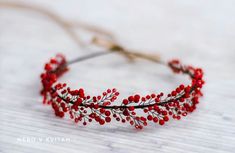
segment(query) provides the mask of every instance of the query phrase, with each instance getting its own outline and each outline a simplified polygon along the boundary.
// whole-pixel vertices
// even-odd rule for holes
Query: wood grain
[[[62,29],[40,14],[25,11],[0,9],[0,149],[1,153],[26,152],[88,152],[97,153],[104,152],[127,153],[146,152],[179,153],[183,152],[202,153],[233,153],[235,149],[235,106],[234,102],[235,96],[234,90],[235,86],[235,47],[234,43],[235,37],[234,0],[218,1],[211,0],[203,1],[186,0],[180,1],[160,1],[156,0],[142,1],[127,0],[129,1],[88,0],[84,1],[80,0],[62,1],[57,2],[36,0],[32,1],[23,0],[26,3],[30,3],[48,8],[68,19],[82,21],[106,28],[114,33],[122,44],[131,48],[162,55],[163,60],[175,57],[182,59],[186,63],[202,67],[205,71],[206,84],[203,90],[205,94],[196,111],[180,121],[171,120],[164,127],[152,124],[140,132],[127,125],[114,122],[106,126],[100,126],[94,123],[87,126],[77,125],[68,119],[59,119],[54,116],[50,107],[42,105],[39,93],[40,85],[39,76],[42,71],[43,63],[58,52],[66,54],[70,59],[100,50],[85,50],[77,47],[75,43],[64,33]],[[60,80],[68,82],[71,87],[83,87],[92,95],[96,95],[110,87],[115,87],[121,92],[120,99],[137,92],[143,95],[153,92],[169,91],[182,82],[187,83],[187,78],[183,76],[174,76],[169,70],[164,67],[140,60],[132,64],[128,63],[122,56],[115,54],[73,65],[70,72]],[[85,40],[91,36],[84,34],[78,29],[78,34]]]

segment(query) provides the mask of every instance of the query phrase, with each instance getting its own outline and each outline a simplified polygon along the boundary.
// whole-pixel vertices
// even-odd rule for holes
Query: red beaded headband
[[[98,96],[90,96],[85,94],[84,89],[72,90],[65,84],[57,83],[57,79],[68,70],[68,65],[77,62],[103,55],[109,52],[101,52],[73,60],[68,63],[63,55],[58,55],[54,58],[50,60],[50,62],[45,64],[45,72],[41,74],[41,80],[43,87],[41,93],[44,97],[43,104],[51,104],[56,116],[63,117],[65,113],[69,112],[70,118],[77,122],[82,121],[84,126],[89,122],[96,121],[101,125],[111,122],[112,117],[123,123],[128,122],[136,128],[141,129],[148,124],[146,122],[153,122],[162,125],[169,120],[169,116],[179,120],[181,116],[185,116],[196,109],[196,105],[200,102],[198,98],[202,96],[201,89],[204,83],[203,78],[203,73],[202,69],[183,65],[177,60],[173,60],[168,63],[168,66],[176,73],[188,74],[192,81],[190,85],[184,85],[182,84],[166,96],[162,93],[158,94],[153,94],[142,97],[138,94],[129,96],[128,98],[122,100],[121,105],[111,105],[111,103],[115,101],[119,95],[119,92],[115,89],[109,89]],[[134,55],[150,60],[154,61],[152,58],[146,58],[143,54],[135,53]],[[145,115],[137,115],[136,110],[143,110]],[[114,46],[113,51],[120,51],[120,48],[115,48]],[[129,55],[134,53],[122,52]]]
[[[83,89],[76,90],[72,90],[65,84],[58,83],[57,80],[60,76],[68,70],[68,65],[73,63],[102,55],[108,53],[99,53],[76,59],[74,61],[66,62],[64,55],[58,55],[55,59],[51,59],[49,63],[45,64],[45,72],[42,73],[41,80],[43,87],[41,93],[44,98],[43,103],[51,105],[55,112],[55,116],[63,117],[66,112],[69,112],[70,118],[75,120],[75,122],[83,121],[83,125],[85,125],[89,122],[95,121],[102,125],[111,122],[111,115],[118,121],[127,122],[139,129],[141,129],[147,125],[147,121],[152,121],[161,125],[170,119],[168,116],[172,116],[175,119],[179,119],[183,116],[186,116],[188,112],[191,112],[195,110],[198,103],[198,99],[202,96],[201,89],[204,83],[203,78],[203,71],[199,68],[195,68],[191,66],[184,66],[177,60],[173,60],[168,63],[169,67],[176,73],[188,74],[192,81],[190,85],[185,86],[181,85],[174,90],[165,97],[163,97],[163,93],[157,94],[153,94],[142,97],[138,95],[129,96],[128,98],[123,100],[121,105],[111,105],[117,98],[119,94],[115,89],[109,89],[100,96],[95,96],[93,97],[86,95]],[[85,46],[76,35],[73,28],[77,27],[99,35],[108,37],[110,39],[114,38],[109,33],[96,27],[67,21],[50,11],[39,7],[17,3],[1,2],[0,6],[11,8],[21,8],[37,12],[45,15],[63,28],[78,45]],[[129,52],[113,42],[101,41],[98,39],[94,39],[94,43],[100,45],[113,51],[118,51],[130,59],[137,57],[143,58],[155,62],[159,62],[159,60],[149,55],[138,53]],[[137,114],[135,110],[143,110],[147,117]]]

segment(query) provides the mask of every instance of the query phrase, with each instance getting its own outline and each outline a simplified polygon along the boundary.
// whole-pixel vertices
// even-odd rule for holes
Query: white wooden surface
[[[112,0],[85,0],[59,1],[38,0],[34,1],[21,1],[39,5],[56,12],[67,19],[78,20],[106,28],[113,31],[122,44],[131,48],[162,54],[163,59],[169,59],[173,57],[182,58],[184,62],[203,67],[205,71],[206,84],[203,90],[205,94],[196,112],[179,121],[172,120],[162,127],[152,124],[141,131],[135,131],[132,126],[114,123],[106,126],[101,126],[94,124],[85,127],[78,125],[67,119],[59,119],[54,116],[50,107],[41,105],[41,98],[39,94],[40,85],[39,76],[42,70],[43,63],[58,52],[66,54],[69,59],[76,56],[80,56],[90,53],[91,51],[79,49],[73,41],[55,24],[43,16],[33,12],[0,9],[0,152],[8,153],[19,152],[71,152],[117,153],[156,152],[179,153],[198,152],[202,153],[209,152],[214,153],[235,152],[235,70],[235,19],[234,0],[195,0],[169,1],[151,0],[145,1],[128,0],[124,1]],[[143,61],[139,61],[134,64],[129,64],[119,55],[110,55],[93,61],[89,61],[72,66],[71,71],[63,77],[61,81],[66,81],[73,87],[84,87],[88,93],[96,95],[107,88],[112,87],[118,88],[122,98],[135,92],[143,94],[154,92],[169,91],[187,78],[172,75],[168,69]]]

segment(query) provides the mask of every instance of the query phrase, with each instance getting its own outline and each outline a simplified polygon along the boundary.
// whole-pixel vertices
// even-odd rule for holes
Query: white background
[[[37,5],[48,9],[69,20],[76,20],[95,25],[112,32],[117,38],[120,43],[129,48],[143,51],[147,53],[155,53],[161,55],[163,59],[179,58],[185,63],[204,68],[206,84],[203,90],[205,95],[202,99],[196,111],[180,121],[171,120],[164,127],[152,124],[140,132],[127,124],[114,123],[104,126],[100,126],[96,124],[91,124],[85,127],[74,124],[70,119],[60,119],[55,117],[49,106],[43,106],[39,92],[41,87],[39,76],[43,69],[43,64],[57,53],[62,52],[70,59],[91,53],[96,52],[80,48],[60,27],[43,15],[29,11],[8,9],[0,7],[0,152],[71,152],[95,152],[99,153],[114,152],[126,153],[147,152],[165,152],[169,153],[192,152],[210,152],[214,153],[225,152],[234,152],[235,148],[235,76],[235,41],[235,0],[188,0],[174,1],[167,0],[163,1],[157,0],[127,0],[123,1],[115,0],[85,0],[60,0],[56,1],[40,0],[29,1],[25,0],[20,2]],[[68,82],[71,87],[84,87],[87,93],[93,95],[101,94],[106,88],[116,87],[121,93],[119,100],[131,94],[138,93],[143,95],[154,92],[169,91],[181,83],[187,83],[187,77],[174,76],[167,68],[140,60],[133,64],[128,63],[122,56],[113,54],[78,64],[72,66],[69,72],[60,80]],[[52,142],[48,140],[54,138],[59,138]],[[67,139],[66,143],[61,141],[61,139]],[[79,32],[77,34],[82,37]]]

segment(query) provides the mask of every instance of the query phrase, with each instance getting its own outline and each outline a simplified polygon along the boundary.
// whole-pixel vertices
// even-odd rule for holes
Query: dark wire
[[[79,57],[67,62],[67,66],[68,65],[74,64],[74,63],[83,61],[93,58],[100,57],[101,56],[110,54],[115,52],[116,51],[109,52],[105,51],[107,52],[101,52],[91,53],[93,54],[82,56],[84,57]]]

